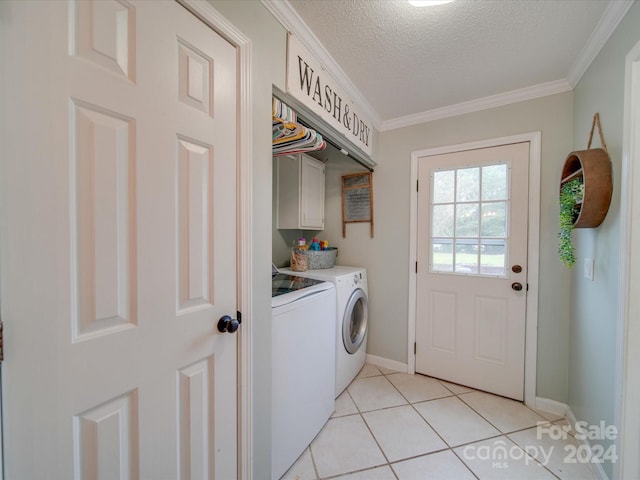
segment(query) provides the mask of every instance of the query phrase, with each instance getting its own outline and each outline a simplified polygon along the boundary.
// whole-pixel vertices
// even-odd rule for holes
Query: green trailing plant
[[[560,222],[560,231],[558,235],[560,240],[558,251],[560,257],[564,264],[569,268],[573,266],[576,260],[574,247],[572,240],[572,233],[574,226],[574,222],[579,212],[577,204],[582,200],[584,191],[582,178],[576,178],[562,185],[560,195],[560,213],[559,218]]]

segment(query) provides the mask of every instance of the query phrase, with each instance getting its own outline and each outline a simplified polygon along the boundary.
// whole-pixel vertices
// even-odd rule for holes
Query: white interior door
[[[524,392],[524,376],[527,269],[528,179],[529,142],[420,158],[418,165],[419,190],[418,197],[418,253],[416,323],[416,371],[428,375],[520,400]]]
[[[5,360],[2,379],[6,473],[8,478],[94,479],[237,478],[237,335],[216,333],[217,319],[226,314],[235,316],[237,308],[236,281],[236,49],[174,1],[98,0],[50,2],[1,2],[3,84],[1,179],[2,318],[5,324]]]

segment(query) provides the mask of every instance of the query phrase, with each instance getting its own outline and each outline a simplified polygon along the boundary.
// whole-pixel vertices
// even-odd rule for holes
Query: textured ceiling
[[[426,8],[414,8],[404,0],[289,0],[289,3],[331,55],[383,121],[390,120],[549,82],[566,79],[589,37],[610,3],[604,0],[458,0],[449,4]]]

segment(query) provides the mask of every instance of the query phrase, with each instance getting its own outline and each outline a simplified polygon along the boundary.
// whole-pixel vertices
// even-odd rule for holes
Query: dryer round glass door
[[[343,341],[346,351],[350,354],[354,354],[361,346],[366,336],[367,331],[368,309],[367,297],[364,291],[360,288],[354,290],[347,304],[343,321]]]

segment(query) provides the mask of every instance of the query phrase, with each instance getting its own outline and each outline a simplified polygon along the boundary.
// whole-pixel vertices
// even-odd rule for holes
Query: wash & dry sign
[[[287,92],[294,97],[319,116],[364,152],[371,156],[373,139],[371,123],[349,99],[345,92],[337,86],[335,81],[294,35],[288,34],[287,65]]]

